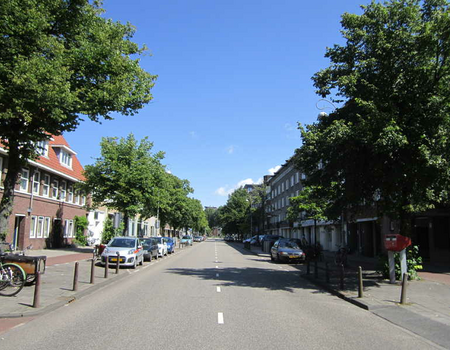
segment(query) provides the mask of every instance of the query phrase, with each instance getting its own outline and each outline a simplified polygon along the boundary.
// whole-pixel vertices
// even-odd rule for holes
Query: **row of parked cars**
[[[170,237],[151,237],[147,238],[127,237],[114,237],[104,248],[100,256],[102,265],[109,264],[116,264],[118,259],[121,266],[126,266],[134,268],[138,265],[142,265],[145,260],[151,261],[175,252],[175,241]]]
[[[261,246],[270,252],[271,260],[279,262],[291,262],[289,261],[304,262],[306,259],[306,249],[305,242],[303,242],[299,239],[288,239],[278,235],[257,235],[243,240],[243,243],[248,245]],[[229,242],[236,240],[230,235],[225,236],[224,240]]]

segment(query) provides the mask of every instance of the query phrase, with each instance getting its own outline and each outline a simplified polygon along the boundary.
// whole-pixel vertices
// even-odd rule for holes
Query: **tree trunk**
[[[127,236],[128,234],[129,215],[126,213],[124,213],[124,217],[123,219],[124,225],[123,236]]]
[[[17,145],[11,143],[8,155],[8,166],[5,180],[3,184],[4,187],[3,194],[0,204],[0,236],[3,234],[7,235],[9,230],[9,222],[10,216],[13,210],[14,200],[14,191],[18,176],[24,163],[21,159]]]

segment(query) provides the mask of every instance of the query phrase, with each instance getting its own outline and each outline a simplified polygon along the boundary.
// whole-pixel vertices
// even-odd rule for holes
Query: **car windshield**
[[[182,239],[190,239],[190,236],[183,236]]]
[[[114,238],[109,245],[110,247],[114,247],[131,248],[135,247],[135,241],[134,239],[120,238]]]
[[[148,247],[152,245],[153,240],[149,239],[145,239],[147,240],[143,240],[142,244],[144,247]]]
[[[154,238],[156,242],[160,244],[163,243],[163,238],[161,237],[156,237]]]
[[[300,249],[297,243],[289,241],[282,241],[284,242],[280,242],[280,247],[288,248],[293,249]]]

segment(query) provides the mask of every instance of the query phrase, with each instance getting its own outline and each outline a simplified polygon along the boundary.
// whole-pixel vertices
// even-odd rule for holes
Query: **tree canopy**
[[[374,1],[363,8],[363,15],[347,14],[342,15],[342,33],[346,41],[345,45],[336,45],[325,52],[332,64],[314,75],[313,81],[319,95],[330,99],[341,106],[329,115],[322,114],[316,123],[301,128],[303,143],[296,153],[296,164],[309,176],[305,184],[326,190],[321,199],[333,201],[335,208],[355,210],[366,203],[376,202],[379,211],[401,221],[401,230],[407,231],[407,223],[412,213],[449,203],[450,165],[450,14],[448,1],[442,0],[392,0],[382,4]]]
[[[104,204],[123,213],[125,217],[125,231],[127,227],[128,218],[144,213],[144,204],[156,203],[158,181],[160,174],[165,172],[161,161],[164,156],[162,152],[152,153],[153,144],[145,138],[139,142],[135,138],[131,133],[127,138],[116,139],[112,137],[102,138],[101,147],[101,156],[97,158],[95,164],[86,166],[84,174],[86,179],[83,185],[85,191],[91,193],[93,207]]]
[[[12,209],[14,185],[21,168],[28,160],[37,157],[36,143],[67,131],[73,131],[84,117],[97,121],[111,118],[111,112],[132,115],[152,99],[151,91],[156,77],[143,70],[139,64],[139,57],[147,50],[131,41],[135,29],[129,24],[122,24],[102,17],[101,1],[77,0],[9,0],[0,2],[0,98],[0,141],[8,153],[8,170],[4,184],[4,192],[0,206],[0,233],[7,229],[8,219]]]
[[[226,204],[218,209],[219,219],[221,223],[224,234],[237,234],[242,236],[250,231],[250,206],[249,193],[242,187],[233,192],[229,197]]]

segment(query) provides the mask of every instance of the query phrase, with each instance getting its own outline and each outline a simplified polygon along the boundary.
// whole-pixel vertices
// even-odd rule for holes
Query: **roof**
[[[83,181],[86,179],[83,175],[84,169],[76,156],[76,153],[71,149],[69,145],[65,139],[62,135],[56,136],[52,135],[52,137],[48,141],[49,145],[48,150],[48,157],[41,156],[34,160],[29,160],[29,163],[35,166],[40,167],[40,166],[50,172],[54,172],[58,174],[63,176],[65,175],[75,180]],[[72,168],[62,165],[56,153],[56,149],[60,148],[63,149],[67,152],[71,154],[72,158]],[[3,145],[0,141],[0,149],[3,148]],[[7,151],[3,149],[2,151]]]
[[[71,149],[69,145],[63,136],[59,135],[60,136],[53,136],[49,141],[48,158],[43,156],[42,156],[35,160],[37,163],[45,166],[64,174],[81,181],[85,180],[83,174],[84,170],[81,164],[76,156],[75,152],[71,151],[72,155],[72,169],[62,165],[59,160],[55,150],[59,146],[63,146],[64,149]]]

